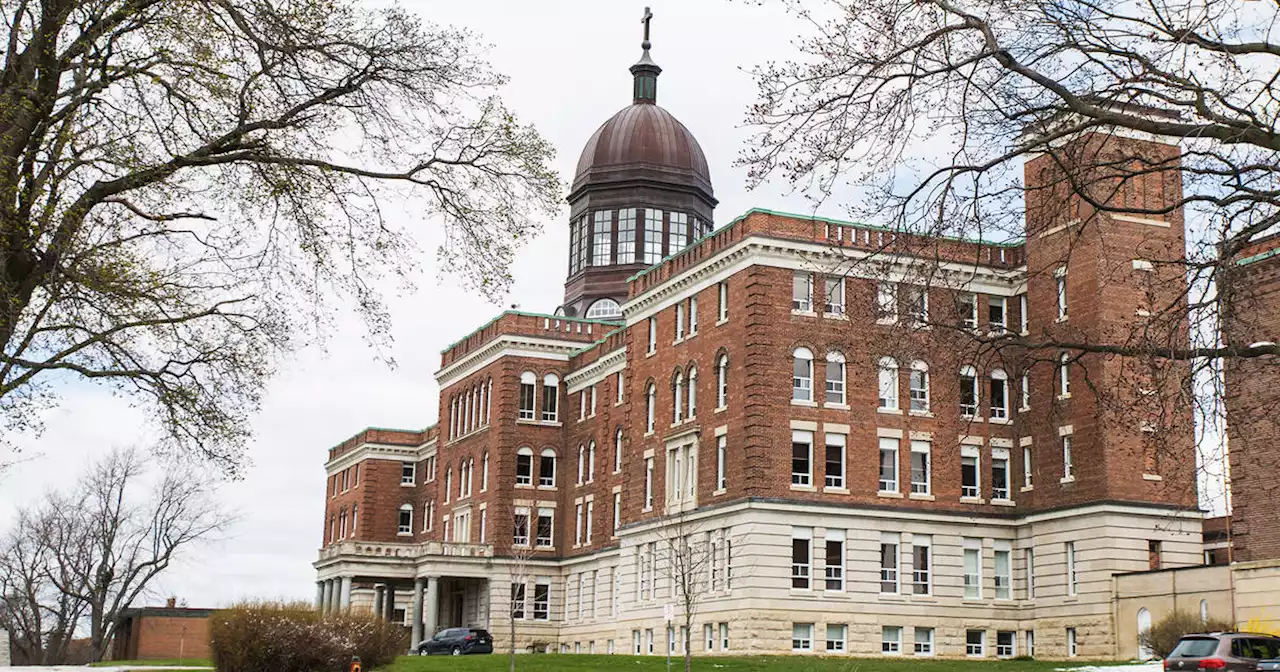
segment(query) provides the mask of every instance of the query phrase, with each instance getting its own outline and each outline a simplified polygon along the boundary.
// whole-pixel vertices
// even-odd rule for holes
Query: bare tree
[[[373,280],[414,268],[411,239],[383,215],[388,199],[401,198],[444,233],[438,262],[492,299],[506,291],[513,252],[538,230],[537,216],[558,210],[561,184],[549,164],[554,150],[533,128],[519,123],[492,91],[505,81],[478,55],[484,46],[469,32],[431,25],[395,8],[367,12],[356,0],[276,2],[261,0],[0,0],[7,32],[0,77],[0,421],[7,430],[39,428],[39,410],[56,399],[58,382],[69,375],[110,385],[147,406],[170,440],[234,469],[264,384],[280,355],[325,331],[333,295],[352,297],[375,342],[388,334],[387,317]]]
[[[514,672],[516,668],[516,656],[517,648],[516,641],[518,621],[527,617],[528,603],[528,568],[530,560],[535,556],[532,546],[517,547],[513,545],[507,564],[511,592],[508,611],[509,627],[509,672]],[[526,536],[529,530],[525,530]]]
[[[667,518],[659,531],[658,550],[663,563],[661,571],[674,590],[678,612],[677,617],[683,625],[681,633],[685,672],[690,672],[692,657],[691,637],[699,607],[708,595],[727,587],[730,558],[730,540],[727,536],[721,539],[719,530],[705,531],[701,522],[690,517],[690,513],[683,510]]]
[[[9,612],[24,615],[15,632],[34,646],[44,646],[47,662],[61,662],[67,638],[81,625],[88,629],[92,660],[102,660],[124,613],[184,549],[224,528],[230,520],[209,498],[206,480],[173,468],[158,476],[149,498],[138,495],[146,487],[149,474],[137,450],[115,450],[92,468],[69,493],[52,493],[36,508],[20,513],[22,522],[10,535],[6,548],[32,550],[19,559],[0,563],[0,571],[18,589],[4,599]],[[51,617],[53,621],[42,626],[41,620]]]
[[[11,632],[14,664],[49,665],[66,662],[69,644],[73,638],[84,611],[84,605],[57,590],[50,576],[51,545],[50,526],[43,516],[34,516],[25,511],[20,513],[12,532],[0,545],[0,630]]]

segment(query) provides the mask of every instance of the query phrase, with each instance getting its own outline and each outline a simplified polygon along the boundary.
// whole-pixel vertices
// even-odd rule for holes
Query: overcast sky
[[[418,229],[424,268],[415,293],[391,298],[395,342],[387,352],[370,351],[358,320],[348,318],[323,348],[298,352],[271,385],[256,420],[245,480],[219,486],[219,497],[242,517],[224,541],[193,551],[186,561],[163,577],[147,604],[163,603],[163,595],[175,594],[191,606],[219,607],[247,597],[314,598],[314,560],[321,540],[326,449],[368,426],[419,429],[436,422],[438,389],[433,377],[442,348],[485,322],[502,309],[457,286],[447,274],[438,282],[434,250],[439,237],[410,213],[401,215]],[[512,80],[500,93],[523,120],[534,123],[558,150],[556,165],[567,183],[584,143],[599,125],[631,101],[631,77],[627,68],[639,58],[644,0],[629,2],[590,0],[473,0],[453,2],[417,0],[403,3],[429,21],[471,28],[492,46],[489,60]],[[665,69],[659,81],[659,101],[697,136],[709,160],[719,206],[715,220],[722,225],[752,207],[810,211],[804,198],[775,188],[746,193],[744,172],[731,166],[748,133],[741,125],[745,109],[755,98],[747,68],[754,63],[791,56],[790,40],[803,28],[775,5],[764,7],[740,0],[646,0],[654,12],[652,57]],[[85,462],[109,447],[148,443],[145,418],[105,389],[78,385],[48,417],[45,435],[22,443],[25,461],[0,479],[0,527],[8,526],[14,507],[78,476]],[[507,301],[530,311],[551,312],[562,299],[567,252],[567,208],[516,258],[514,291]],[[392,370],[382,362],[389,357],[399,364]]]

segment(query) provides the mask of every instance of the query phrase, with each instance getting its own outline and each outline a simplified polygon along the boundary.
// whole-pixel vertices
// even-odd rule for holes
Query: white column
[[[315,608],[319,611],[323,611],[324,605],[324,581],[316,581],[316,589]]]
[[[433,637],[436,632],[438,627],[439,591],[439,577],[426,577],[426,593],[424,623],[425,638]]]
[[[345,576],[340,578],[340,587],[339,610],[347,610],[350,606],[350,602],[352,586],[352,576]]]
[[[373,611],[374,615],[380,618],[383,616],[384,612],[383,603],[384,605],[384,587],[381,583],[374,586],[374,604]]]
[[[334,581],[330,579],[324,581],[324,605],[321,611],[326,614],[332,611],[334,607]]]
[[[414,650],[423,639],[423,593],[425,586],[425,579],[420,577],[415,579],[411,605],[411,627],[412,635],[410,652],[411,654]]]

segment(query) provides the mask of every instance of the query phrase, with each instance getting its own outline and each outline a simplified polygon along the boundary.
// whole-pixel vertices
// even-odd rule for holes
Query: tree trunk
[[[513,612],[509,610],[509,619],[510,623],[509,627],[510,641],[510,645],[509,672],[515,672],[516,662],[516,620]]]

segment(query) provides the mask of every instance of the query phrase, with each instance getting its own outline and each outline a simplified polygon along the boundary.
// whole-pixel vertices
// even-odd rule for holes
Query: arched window
[[[1064,352],[1059,356],[1059,372],[1060,396],[1066,398],[1070,396],[1070,389],[1069,366],[1070,358],[1068,353]]]
[[[546,448],[541,451],[539,467],[539,487],[554,487],[556,482],[556,452],[550,448]]]
[[[488,486],[489,470],[489,455],[488,451],[485,451],[482,460],[482,483],[481,488],[482,492],[487,490]]]
[[[1005,420],[1009,418],[1008,397],[1008,376],[1002,369],[996,369],[991,372],[989,395],[992,420]]]
[[[587,312],[585,317],[588,319],[598,319],[605,320],[619,318],[623,316],[622,308],[615,300],[608,298],[602,298],[592,303]]]
[[[688,372],[687,411],[687,417],[691,420],[696,418],[697,375],[697,371],[696,367],[690,367]]]
[[[449,431],[450,438],[454,438],[458,436],[457,425],[458,420],[457,399],[456,395],[451,398],[449,420],[450,418]]]
[[[910,410],[917,412],[929,412],[930,402],[928,367],[926,363],[920,360],[912,361],[911,368],[909,389],[910,399]]]
[[[804,401],[812,401],[813,353],[805,347],[795,348],[793,355],[793,400]]]
[[[682,417],[682,406],[684,397],[683,390],[683,372],[677,371],[674,375],[672,384],[673,392],[672,399],[673,409],[672,424],[680,424]]]
[[[728,374],[729,360],[726,354],[722,354],[719,359],[717,366],[717,408],[722,409],[727,408]]]
[[[646,433],[651,433],[654,431],[656,399],[656,386],[651,382],[648,386],[646,392]]]
[[[531,448],[526,447],[518,448],[516,463],[516,485],[532,485],[533,479],[533,452]]]
[[[400,507],[399,513],[398,530],[398,535],[412,535],[412,527],[413,507],[409,504],[405,504]]]
[[[477,425],[482,426],[487,425],[487,419],[483,410],[486,408],[486,392],[485,385],[482,381],[478,386],[479,394],[478,398],[479,402],[477,408]]]
[[[617,427],[615,435],[615,447],[613,469],[615,473],[620,472],[622,467],[623,427]]]
[[[536,420],[536,389],[537,377],[533,372],[527,371],[521,374],[520,385],[519,412],[519,420]]]
[[[1143,645],[1143,634],[1147,632],[1151,629],[1152,625],[1150,612],[1144,607],[1137,612],[1138,656],[1140,660],[1146,660],[1152,658],[1154,654],[1150,648]]]
[[[885,357],[878,361],[878,384],[879,408],[887,410],[899,410],[899,393],[898,364],[893,358]]]
[[[588,449],[587,478],[587,482],[593,482],[596,460],[596,445],[593,439],[589,444]]]
[[[554,374],[548,374],[544,377],[543,384],[542,421],[547,422],[555,422],[558,418],[558,402],[559,382],[558,377]]]
[[[493,393],[493,382],[491,377],[487,381],[487,390],[485,410],[485,423],[487,426],[490,422],[491,416],[490,412],[491,408]]]
[[[846,403],[845,388],[846,360],[841,352],[828,352],[826,359],[825,392],[825,402],[829,404],[842,405]]]
[[[586,460],[586,450],[585,445],[580,444],[578,456],[577,471],[577,484],[579,485],[583,484],[585,476]]]
[[[971,418],[976,416],[979,402],[979,394],[977,374],[975,367],[967,365],[961,367],[959,371],[960,413],[963,417]]]

